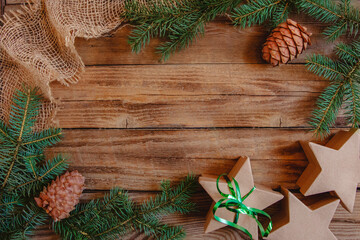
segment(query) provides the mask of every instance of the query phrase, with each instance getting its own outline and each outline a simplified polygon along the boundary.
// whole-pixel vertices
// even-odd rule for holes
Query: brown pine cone
[[[51,184],[40,193],[39,198],[35,198],[37,205],[42,208],[56,221],[69,217],[70,213],[75,207],[79,203],[79,199],[84,187],[85,178],[77,171],[67,172],[55,180],[53,180]]]
[[[275,28],[267,39],[264,45],[263,44],[262,55],[263,59],[274,66],[287,63],[300,55],[311,43],[310,37],[312,34],[307,32],[307,29],[291,19],[287,19],[287,21],[280,24]]]

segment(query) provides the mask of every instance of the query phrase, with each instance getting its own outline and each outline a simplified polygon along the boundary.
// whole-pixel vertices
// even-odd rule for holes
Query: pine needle
[[[182,239],[186,236],[184,230],[180,227],[172,227],[161,223],[161,218],[170,214],[177,213],[186,214],[193,210],[195,206],[189,199],[194,192],[197,181],[195,177],[190,175],[182,181],[177,186],[173,186],[167,181],[162,183],[162,192],[154,197],[146,201],[142,204],[137,204],[130,200],[127,193],[123,190],[116,188],[112,189],[109,194],[102,199],[95,200],[77,207],[75,211],[72,212],[70,217],[59,222],[53,223],[53,228],[55,232],[67,239],[103,239],[116,238],[133,230],[144,233],[157,239]]]
[[[348,124],[349,124],[353,127],[359,127],[360,119],[360,88],[359,84],[360,80],[360,42],[355,42],[350,45],[341,43],[336,46],[336,53],[339,57],[336,61],[321,55],[315,55],[307,59],[308,69],[318,75],[332,81],[330,85],[320,96],[317,103],[317,108],[313,111],[310,123],[314,130],[315,134],[323,138],[330,134],[330,129],[335,123],[339,110],[343,107],[345,110],[345,116]]]

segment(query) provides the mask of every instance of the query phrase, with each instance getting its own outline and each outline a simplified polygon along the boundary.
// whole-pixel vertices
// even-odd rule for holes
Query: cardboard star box
[[[297,182],[297,184],[300,188],[301,193],[307,196],[328,192],[339,198],[343,207],[350,212],[352,212],[354,207],[358,182],[360,184],[360,160],[359,156],[360,136],[360,130],[354,129],[348,131],[339,131],[325,146],[310,142],[303,142],[301,143],[305,153],[309,161],[309,164]]]
[[[282,201],[282,209],[273,218],[273,229],[269,236],[265,239],[272,240],[335,240],[337,239],[334,234],[330,231],[329,226],[340,200],[338,198],[328,195],[324,196],[320,196],[314,201],[309,203],[305,203],[300,200],[288,190],[282,187],[282,192],[285,197]]]
[[[274,191],[266,187],[254,184],[250,161],[249,157],[241,157],[227,176],[231,179],[233,178],[238,182],[242,197],[249,193],[255,185],[255,189],[243,202],[246,206],[262,210],[279,201],[283,198],[283,195]],[[212,210],[216,202],[223,198],[218,191],[216,184],[218,176],[203,175],[199,178],[199,182],[212,199],[214,202],[207,215],[205,226],[205,233],[211,232],[227,226],[227,225],[215,220]],[[240,214],[239,219],[237,224],[248,230],[252,235],[254,239],[258,239],[258,226],[255,220],[248,215]],[[236,214],[224,208],[219,208],[216,212],[216,216],[227,220],[233,222]],[[230,193],[226,180],[222,179],[219,182],[219,187],[222,192],[226,194]]]

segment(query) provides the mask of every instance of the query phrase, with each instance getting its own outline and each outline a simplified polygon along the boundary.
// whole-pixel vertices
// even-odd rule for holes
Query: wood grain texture
[[[4,14],[5,10],[6,3],[5,0],[0,0],[0,17]]]
[[[69,88],[54,83],[54,97],[60,100],[60,109],[57,116],[59,124],[62,128],[165,128],[174,127],[178,128],[189,127],[309,127],[307,123],[317,97],[323,89],[327,86],[327,82],[306,71],[304,65],[289,65],[276,68],[262,64],[188,64],[178,65],[103,66],[88,67],[79,83]],[[344,119],[341,114],[337,121],[337,126],[344,126]]]
[[[87,189],[107,189],[116,185],[131,190],[143,190],[147,191],[158,190],[158,183],[163,179],[168,179],[176,181],[191,172],[195,174],[220,174],[229,171],[240,156],[250,156],[255,182],[275,188],[281,184],[289,188],[296,188],[295,183],[307,164],[304,154],[298,141],[312,139],[312,134],[307,130],[285,129],[272,129],[233,128],[225,129],[145,130],[123,130],[115,129],[101,130],[93,129],[83,130],[79,129],[65,130],[65,137],[63,142],[49,150],[49,154],[60,153],[67,153],[71,158],[71,168],[79,170],[87,179]]]
[[[7,0],[6,4],[9,5],[18,4],[22,4],[28,2],[25,0]]]
[[[130,194],[137,202],[153,195],[159,188],[159,181],[169,179],[176,183],[189,172],[197,174],[220,174],[230,170],[240,155],[248,155],[251,159],[255,182],[274,188],[280,185],[297,190],[296,181],[308,163],[298,141],[303,140],[310,141],[314,139],[306,123],[317,97],[328,83],[305,70],[304,62],[307,55],[317,53],[333,56],[333,43],[327,43],[320,32],[327,26],[305,16],[291,16],[309,29],[313,34],[312,39],[313,45],[290,65],[274,68],[261,61],[261,48],[269,32],[264,27],[255,27],[244,30],[238,30],[225,21],[218,20],[207,25],[206,34],[188,49],[177,54],[166,63],[159,63],[155,48],[161,42],[156,38],[138,55],[132,53],[126,39],[132,28],[126,25],[117,32],[98,39],[76,39],[76,47],[87,66],[86,71],[79,83],[68,88],[59,84],[52,84],[54,94],[61,106],[56,120],[65,130],[64,142],[47,151],[49,158],[57,153],[64,153],[69,155],[71,169],[77,169],[86,176],[87,193],[82,196],[83,201],[103,196],[104,192],[115,185],[131,190]],[[199,205],[199,212],[186,216],[175,216],[164,219],[171,224],[185,226],[190,240],[221,240],[242,239],[242,234],[236,230],[227,228],[205,235],[203,229],[206,214],[212,201],[200,188],[193,200]],[[331,229],[340,240],[360,240],[360,194],[358,191],[354,214],[349,214],[340,206],[331,224]],[[35,239],[40,240],[60,239],[50,231],[48,225],[38,230]],[[16,11],[25,0],[7,0],[5,12]],[[124,239],[132,240],[149,239],[140,234],[132,234]],[[345,127],[342,113],[337,121],[337,127]],[[276,204],[267,211],[271,213],[277,212],[280,206]],[[352,1],[359,7],[360,1]]]

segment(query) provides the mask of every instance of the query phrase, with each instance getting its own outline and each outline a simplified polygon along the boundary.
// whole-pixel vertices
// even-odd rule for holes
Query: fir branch
[[[327,40],[333,41],[340,37],[348,32],[352,35],[357,36],[360,26],[360,17],[359,10],[352,6],[348,0],[343,0],[337,5],[335,1],[325,0],[297,0],[296,3],[298,9],[308,14],[316,19],[326,23],[331,23],[332,25],[324,30],[324,35],[329,39]]]
[[[104,211],[114,210],[116,211],[120,206],[124,205],[124,202],[128,201],[128,194],[124,191],[118,188],[115,188],[111,190],[109,195],[105,195],[102,202],[98,201],[94,203],[94,206],[92,206],[94,211],[93,216],[87,223],[90,224],[96,219],[96,217],[102,216],[104,214],[108,214]],[[92,209],[87,208],[79,213],[76,213],[76,215],[84,213]],[[91,205],[93,204],[88,204]]]
[[[351,64],[356,64],[358,57],[358,53],[352,49],[355,48],[356,50],[356,41],[352,46],[346,45],[348,44],[341,43],[337,45],[336,44],[335,50],[336,48],[336,53],[339,57],[342,60],[346,63]]]
[[[194,210],[194,204],[188,201],[193,191],[195,184],[195,176],[189,175],[185,180],[180,183],[177,187],[173,188],[165,188],[166,191],[163,190],[162,194],[157,195],[154,199],[151,198],[147,201],[142,204],[141,209],[140,215],[142,215],[145,217],[155,217],[160,214],[165,213],[173,213],[178,212],[182,214],[185,214],[189,212]]]
[[[9,135],[11,135],[10,139],[16,139],[14,148],[11,154],[11,161],[7,169],[7,171],[0,188],[0,200],[2,197],[16,162],[18,159],[18,155],[21,150],[22,144],[22,139],[24,135],[29,134],[38,114],[39,104],[38,99],[40,98],[36,95],[37,89],[25,89],[24,92],[18,91],[14,99],[14,103],[12,106],[10,114],[10,120]],[[1,125],[4,126],[4,123]]]
[[[39,169],[39,174],[40,176],[38,178],[39,181],[46,180],[50,180],[54,179],[58,176],[62,174],[68,168],[67,159],[61,156],[61,155],[57,155],[52,161],[47,161],[45,165],[43,167]]]
[[[347,122],[354,127],[358,127],[360,120],[360,106],[359,102],[360,98],[360,90],[359,86],[360,78],[360,42],[354,42],[353,44],[349,45],[341,43],[336,46],[336,53],[339,57],[339,59],[335,61],[320,55],[315,55],[308,59],[308,69],[316,74],[332,81],[331,85],[320,96],[317,104],[317,108],[313,112],[310,124],[314,129],[315,134],[325,137],[330,133],[330,127],[334,124],[340,108],[344,105]]]
[[[36,192],[38,192],[52,180],[56,178],[58,176],[65,172],[65,171],[68,167],[67,159],[62,157],[61,155],[60,155],[56,157],[51,161],[47,161],[43,167],[37,169],[35,174],[37,175],[33,178],[33,179],[22,182],[19,181],[18,185],[10,189],[9,192],[17,191],[26,192],[27,196],[32,194],[36,195]]]
[[[183,228],[177,227],[173,227],[164,234],[162,234],[164,235],[159,237],[159,240],[171,240],[184,239],[186,237],[186,233]]]
[[[165,235],[171,231],[171,227],[168,227],[170,226],[160,224],[158,220],[156,219],[148,219],[137,217],[139,218],[134,219],[133,224],[134,230],[136,230],[140,232],[142,232],[147,236],[155,236],[156,238],[160,238],[158,237]]]
[[[203,35],[205,31],[205,19],[207,16],[206,12],[199,16],[198,15],[198,19],[187,27],[182,26],[178,27],[179,26],[174,26],[174,30],[168,35],[169,41],[166,42],[160,45],[157,49],[161,56],[161,61],[167,61],[171,55],[175,53],[177,50],[181,50],[185,48],[190,46],[196,39],[199,35]]]
[[[60,142],[62,134],[61,129],[51,128],[52,129],[45,130],[42,132],[38,133],[34,133],[31,137],[33,139],[25,139],[29,141],[25,141],[21,144],[24,146],[28,146],[27,145],[31,146],[35,148],[44,148],[49,147],[58,143],[59,142]]]
[[[331,41],[334,41],[342,35],[346,33],[348,27],[347,22],[340,22],[338,23],[333,25],[325,29],[326,30],[322,33]]]
[[[0,230],[2,239],[25,239],[32,231],[36,227],[43,224],[45,220],[49,217],[46,213],[34,204],[33,200],[34,196],[38,196],[44,185],[55,178],[67,168],[67,166],[63,159],[56,158],[52,161],[48,161],[44,163],[45,158],[43,154],[44,148],[60,141],[61,129],[53,129],[47,130],[41,133],[35,133],[32,129],[36,121],[39,113],[41,97],[38,93],[37,89],[31,89],[24,87],[23,91],[17,91],[14,96],[8,124],[0,122],[0,140],[1,144],[0,153],[0,203],[1,207],[0,214]]]
[[[280,23],[284,22],[288,19],[288,15],[289,15],[291,10],[289,9],[293,8],[292,4],[291,3],[286,1],[285,4],[281,4],[278,6],[277,7],[272,15],[270,20],[271,22],[271,26],[274,27],[278,26]]]
[[[38,88],[32,89],[27,88],[22,91],[18,91],[13,100],[14,104],[12,105],[10,113],[9,128],[9,132],[17,142],[21,141],[24,135],[30,134],[36,120],[36,117],[38,114],[40,106],[40,95],[37,95]]]
[[[199,36],[204,34],[204,29],[207,23],[213,20],[217,15],[226,13],[241,3],[243,0],[207,0],[201,1],[181,0],[150,1],[145,4],[138,0],[125,0],[125,12],[122,17],[135,26],[135,28],[130,35],[129,42],[134,52],[139,52],[141,48],[148,44],[151,38],[158,37],[165,37],[169,40],[160,45],[157,49],[161,55],[161,59],[165,61],[176,51],[187,47],[195,41]]]
[[[36,164],[34,161],[35,158],[26,158],[27,160],[26,165],[27,165],[31,166],[29,168],[33,174],[33,175],[35,179],[37,178],[37,174],[35,170]]]
[[[19,197],[15,195],[10,195],[12,196],[6,196],[0,200],[0,216],[1,216],[0,220],[2,220],[2,216],[10,216],[14,211],[17,207],[22,207],[24,204],[24,199],[20,199]],[[0,229],[1,231],[1,227]]]
[[[297,3],[298,8],[304,12],[308,13],[311,16],[323,22],[329,23],[333,23],[339,21],[339,19],[343,19],[345,17],[341,16],[340,10],[334,1],[324,0],[298,0]]]
[[[231,17],[233,20],[233,24],[239,26],[243,28],[249,27],[256,24],[262,24],[272,16],[280,5],[287,5],[283,0],[258,0],[256,1],[251,1],[250,0],[248,4],[244,4],[234,9]],[[284,9],[286,8],[282,7]]]
[[[162,193],[140,205],[134,204],[128,197],[127,193],[119,189],[110,190],[110,194],[105,196],[102,201],[95,200],[77,208],[70,217],[59,222],[53,223],[53,228],[55,232],[67,238],[75,238],[76,235],[79,239],[106,239],[111,236],[115,237],[131,230],[143,232],[147,235],[155,236],[158,239],[182,239],[185,235],[181,227],[170,227],[159,222],[161,217],[175,212],[185,213],[190,211],[190,206],[195,207],[189,200],[191,195],[197,182],[196,177],[189,176],[176,187],[171,187],[169,183],[162,184]],[[181,205],[188,206],[183,208],[177,205]]]
[[[39,208],[33,203],[31,203],[23,212],[23,224],[22,222],[20,226],[22,230],[22,231],[16,233],[19,234],[25,239],[27,235],[28,235],[32,234],[32,230],[33,230],[37,227],[43,225],[45,222],[49,217],[43,210]]]
[[[17,145],[13,153],[11,162],[9,167],[6,173],[6,175],[1,186],[0,190],[1,194],[0,193],[0,198],[2,197],[3,193],[8,182],[10,176],[12,172],[14,166],[17,159],[17,156],[19,152],[20,144],[17,144]]]
[[[360,87],[358,82],[354,82],[351,78],[346,86],[345,96],[346,110],[345,114],[347,115],[347,121],[352,124],[350,125],[354,128],[359,128],[360,120]]]
[[[1,122],[0,123],[0,140],[1,140],[0,142],[9,141],[12,143],[15,143],[15,141],[11,136],[8,131],[9,131],[8,128],[5,123]]]
[[[322,138],[330,134],[330,126],[334,124],[339,110],[343,102],[344,93],[345,91],[344,87],[345,81],[340,83],[334,83],[329,86],[319,98],[317,105],[318,109],[313,110],[313,116],[311,120],[310,125],[314,127],[314,131],[315,135],[319,136]]]
[[[19,134],[18,135],[18,139],[16,140],[20,141],[24,132],[27,120],[29,113],[29,106],[31,98],[30,91],[30,89],[27,90],[25,106],[23,110],[22,122],[20,128]],[[15,108],[14,106],[13,108]]]
[[[333,80],[337,80],[344,76],[344,75],[340,70],[337,62],[336,62],[331,59],[321,55],[313,55],[306,60],[308,70],[318,75],[333,81]]]
[[[2,232],[2,239],[28,239],[28,236],[33,234],[33,230],[40,226],[44,224],[49,217],[44,211],[36,206],[34,202],[29,202],[20,212],[14,215],[8,223],[6,227],[7,232]]]
[[[2,209],[6,207],[6,206],[15,205],[19,203],[19,201],[14,201],[10,202],[12,201],[6,201],[8,202],[0,203],[0,206],[3,208],[0,210],[4,210]]]

